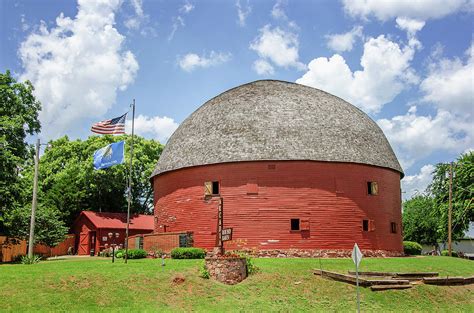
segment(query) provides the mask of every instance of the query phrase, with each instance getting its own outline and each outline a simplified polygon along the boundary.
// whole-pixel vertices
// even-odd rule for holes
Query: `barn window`
[[[397,233],[397,224],[395,222],[391,222],[391,233]]]
[[[212,184],[212,194],[215,195],[219,195],[220,193],[219,186],[219,182],[217,181],[213,181]]]
[[[300,219],[291,219],[291,229],[292,231],[296,231],[300,230]]]
[[[363,231],[369,231],[369,220],[365,220],[364,218],[362,225],[363,227]]]
[[[276,165],[274,164],[269,164],[267,168],[270,170],[275,170],[276,169]]]
[[[204,193],[206,197],[210,197],[212,196],[219,195],[220,191],[219,181],[213,181],[211,182],[205,182],[204,185]]]
[[[378,195],[378,186],[377,182],[367,182],[367,187],[368,195]]]

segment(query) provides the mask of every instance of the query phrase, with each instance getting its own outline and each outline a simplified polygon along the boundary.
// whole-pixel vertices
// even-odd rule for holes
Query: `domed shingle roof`
[[[165,172],[187,167],[228,162],[271,160],[305,160],[360,163],[388,168],[398,171],[403,177],[403,171],[390,145],[382,131],[375,122],[359,109],[338,97],[317,89],[293,83],[270,80],[261,80],[242,85],[227,91],[208,101],[188,117],[171,136],[163,151],[152,176],[158,175]]]

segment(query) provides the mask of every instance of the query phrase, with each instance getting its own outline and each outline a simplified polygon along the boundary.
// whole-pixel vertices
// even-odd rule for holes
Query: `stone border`
[[[266,258],[264,257],[278,258],[346,258],[350,258],[353,250],[342,250],[320,249],[295,249],[281,250],[275,249],[277,250],[237,250],[254,257]],[[378,250],[362,250],[363,256],[366,257],[398,257],[405,256],[403,252],[392,251]]]

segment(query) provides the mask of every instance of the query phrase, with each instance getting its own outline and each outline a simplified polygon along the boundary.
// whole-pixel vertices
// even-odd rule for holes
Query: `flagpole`
[[[132,110],[132,134],[130,150],[130,160],[128,186],[128,198],[127,219],[126,229],[125,250],[125,263],[127,263],[128,255],[128,239],[129,235],[130,213],[131,201],[132,179],[132,162],[133,158],[134,138],[134,127],[135,105],[135,99],[133,99]]]

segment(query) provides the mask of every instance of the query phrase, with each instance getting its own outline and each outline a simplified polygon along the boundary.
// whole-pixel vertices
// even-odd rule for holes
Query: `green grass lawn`
[[[131,260],[125,265],[121,259],[113,265],[109,259],[88,259],[79,258],[59,261],[45,261],[35,265],[7,264],[0,265],[0,311],[139,311],[254,311],[355,311],[355,287],[344,283],[323,279],[312,274],[311,270],[320,266],[319,259],[254,259],[255,264],[262,270],[236,286],[228,286],[198,277],[198,271],[201,260],[166,260],[166,267],[160,267],[161,260]],[[420,285],[410,289],[376,292],[361,287],[361,311],[459,311],[474,312],[474,285],[447,287]],[[442,276],[465,276],[474,275],[474,261],[444,257],[419,257],[415,258],[388,258],[384,259],[366,258],[361,261],[361,271],[439,271]],[[322,269],[344,272],[354,269],[351,259],[321,259]],[[183,276],[186,281],[181,284],[172,283],[175,276]]]

